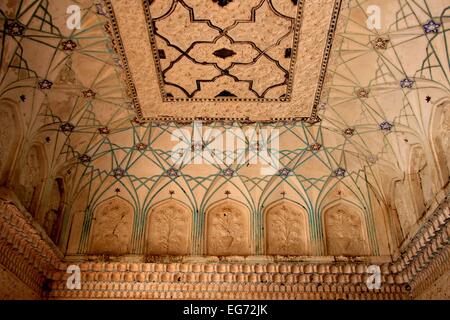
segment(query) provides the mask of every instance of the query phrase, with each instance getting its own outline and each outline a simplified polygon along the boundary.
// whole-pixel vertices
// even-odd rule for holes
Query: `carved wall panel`
[[[187,255],[189,252],[190,237],[192,221],[192,217],[188,209],[174,201],[170,201],[155,208],[151,211],[148,218],[147,243],[146,252],[150,254],[159,255]]]
[[[327,251],[328,255],[341,256],[339,255],[350,256],[359,256],[368,254],[366,237],[363,228],[365,228],[360,211],[352,206],[342,204],[338,204],[326,210],[324,216],[325,231]]]
[[[19,174],[18,183],[16,186],[16,192],[23,205],[29,212],[33,214],[39,200],[42,189],[45,176],[46,161],[42,151],[38,146],[32,146],[26,154],[21,165],[18,169]]]
[[[61,227],[63,211],[64,207],[64,184],[63,179],[59,178],[53,181],[51,187],[50,193],[46,202],[47,206],[44,218],[43,226],[50,238],[56,243],[58,242]]]
[[[309,238],[307,214],[304,208],[292,204],[287,202],[282,202],[271,208],[269,208],[266,214],[266,242],[267,254],[272,255],[304,255],[308,254],[308,236]]]
[[[443,131],[441,136],[440,132],[437,137],[436,135],[433,139],[434,150],[436,154],[436,161],[438,166],[442,181],[442,185],[440,186],[445,186],[449,179],[450,173],[450,160],[447,160],[450,155],[450,144],[444,140],[448,139]],[[450,136],[450,132],[448,135]]]
[[[400,182],[400,181],[395,184],[394,197],[394,201],[400,222],[401,227],[404,235],[408,233],[417,220],[417,217],[413,203],[413,201],[410,196],[408,190],[406,183],[404,181]]]
[[[428,172],[429,170],[424,152],[422,148],[416,146],[411,153],[410,162],[410,169],[409,178],[411,193],[413,196],[413,200],[415,203],[417,216],[420,217],[425,209],[425,204],[429,195],[428,190],[423,189],[426,187],[430,187],[430,192],[432,192],[431,185],[433,184],[429,181],[430,177]]]
[[[94,216],[91,233],[90,254],[122,255],[128,253],[130,249],[130,242],[132,233],[133,221],[133,209],[131,205],[121,198],[115,197],[104,202],[98,206],[94,214]]]
[[[8,166],[12,159],[11,159],[15,152],[14,147],[17,147],[16,143],[19,129],[16,125],[16,120],[10,108],[3,106],[0,109],[0,183],[6,179],[9,172],[9,168]]]
[[[250,244],[249,239],[250,227],[249,214],[247,209],[237,203],[230,201],[226,201],[211,208],[207,213],[206,240],[207,240],[207,254],[219,256],[224,255],[246,255],[250,254]]]
[[[443,113],[443,117],[441,127],[441,133],[440,135],[442,143],[443,155],[446,160],[447,168],[447,172],[449,172],[450,174],[450,107],[448,104],[447,107]]]

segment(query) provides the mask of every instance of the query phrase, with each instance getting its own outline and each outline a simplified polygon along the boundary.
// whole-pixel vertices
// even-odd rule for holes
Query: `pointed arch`
[[[345,201],[340,201],[324,209],[323,221],[326,243],[326,251],[328,255],[337,256],[360,256],[369,255],[369,244],[364,215],[361,209]]]
[[[94,210],[93,224],[91,230],[89,249],[89,254],[123,255],[130,252],[131,239],[133,224],[133,207],[129,202],[120,197],[116,196],[101,202]]]
[[[23,135],[23,129],[22,120],[17,111],[17,104],[4,99],[1,102],[2,105],[0,109],[0,185],[5,184],[10,177],[14,162],[20,149],[20,145]]]
[[[407,177],[413,202],[417,218],[420,218],[424,212],[426,207],[426,203],[432,199],[433,193],[432,173],[428,160],[427,162],[426,154],[422,146],[418,145],[415,145],[411,148],[408,165],[408,175]]]
[[[450,100],[446,100],[436,105],[431,121],[430,134],[431,145],[435,160],[438,173],[438,177],[441,181],[441,186],[445,186],[448,182],[450,178]]]
[[[178,200],[170,199],[158,204],[149,210],[146,231],[146,245],[145,250],[147,254],[158,255],[187,255],[190,251],[190,242],[192,227],[192,211],[185,205]]]
[[[42,195],[45,180],[47,176],[47,158],[45,154],[44,147],[40,144],[33,144],[23,155],[20,160],[20,164],[16,168],[16,176],[14,185],[14,189],[23,206],[34,216],[36,213],[39,206]]]
[[[65,206],[65,198],[66,196],[64,179],[60,177],[50,181],[49,191],[45,205],[45,210],[43,220],[43,225],[44,229],[55,244],[58,244],[61,232],[63,215],[64,210]]]
[[[250,237],[250,214],[248,208],[236,201],[230,199],[226,199],[216,203],[206,211],[206,251],[208,255],[220,256],[233,255],[249,255],[251,252]]]
[[[310,254],[309,241],[309,231],[308,214],[305,208],[291,201],[285,199],[276,202],[269,206],[265,211],[265,231],[266,253],[269,255],[306,255]]]

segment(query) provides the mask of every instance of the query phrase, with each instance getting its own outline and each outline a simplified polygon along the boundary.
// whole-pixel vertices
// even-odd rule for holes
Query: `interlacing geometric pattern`
[[[306,210],[309,229],[310,256],[327,255],[323,213],[338,204],[345,204],[363,215],[362,223],[368,246],[368,255],[389,255],[388,245],[379,240],[387,235],[397,247],[414,229],[414,225],[423,212],[418,204],[417,218],[412,222],[402,216],[401,204],[391,197],[395,183],[409,182],[405,197],[416,197],[414,181],[419,180],[419,190],[428,189],[437,194],[448,180],[448,159],[445,120],[450,87],[448,37],[450,10],[445,0],[406,0],[386,1],[382,8],[384,25],[381,30],[369,30],[366,24],[369,1],[355,0],[342,11],[328,71],[327,85],[319,112],[320,122],[240,123],[215,122],[202,125],[224,132],[231,128],[271,129],[280,142],[279,148],[269,151],[280,158],[280,169],[273,175],[260,175],[261,165],[225,163],[194,165],[190,156],[172,164],[172,148],[178,141],[171,141],[172,133],[179,128],[192,135],[193,123],[142,123],[137,119],[124,85],[121,61],[112,48],[108,19],[100,1],[76,1],[20,0],[17,4],[10,2],[0,5],[1,53],[0,111],[5,114],[3,125],[11,130],[14,123],[17,134],[2,133],[4,150],[20,149],[3,155],[0,168],[14,162],[14,170],[1,179],[16,189],[24,204],[43,225],[51,212],[61,212],[54,219],[59,226],[55,235],[59,247],[73,255],[88,253],[92,225],[96,208],[104,202],[117,197],[127,201],[133,209],[132,237],[129,254],[145,254],[146,224],[149,210],[172,198],[190,209],[193,223],[190,239],[190,254],[205,255],[206,212],[216,204],[229,199],[246,207],[250,214],[252,254],[265,255],[265,209],[283,199]],[[65,29],[65,7],[76,2],[82,9],[82,29]],[[199,145],[192,145],[194,153],[201,150],[211,153],[211,137],[205,136]],[[31,192],[26,187],[27,178],[18,173],[18,168],[30,168]],[[56,207],[50,208],[53,202],[39,204],[39,195],[56,198]],[[422,205],[427,206],[437,199],[425,192]],[[419,161],[424,153],[424,163],[412,169],[411,162]],[[45,161],[46,165],[33,166],[33,157]],[[45,178],[32,180],[39,170]],[[256,146],[245,140],[246,151]],[[63,188],[54,185],[57,178],[63,181]],[[420,179],[404,179],[419,173]],[[55,190],[63,190],[58,199]]]
[[[154,54],[157,58],[157,69],[163,84],[161,90],[165,101],[195,98],[205,84],[214,83],[222,89],[216,96],[210,96],[206,93],[200,95],[209,99],[220,98],[234,99],[238,101],[260,99],[289,101],[292,89],[293,71],[295,65],[299,31],[303,2],[298,3],[287,0],[281,2],[252,0],[245,3],[239,3],[239,11],[232,16],[222,9],[229,3],[198,2],[192,1],[169,1],[163,4],[150,1],[144,1],[145,10],[151,13],[147,21],[152,36]],[[215,13],[214,20],[207,19],[208,14]],[[264,76],[260,77],[256,70],[264,70]],[[229,86],[240,89],[238,93]],[[194,69],[198,75],[192,74]]]

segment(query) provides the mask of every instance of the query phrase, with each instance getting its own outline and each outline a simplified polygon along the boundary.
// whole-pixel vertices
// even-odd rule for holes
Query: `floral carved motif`
[[[131,237],[133,217],[133,208],[123,199],[117,197],[106,201],[97,208],[94,215],[94,221],[92,227],[92,231],[90,253],[95,254],[122,255],[128,253],[130,248],[129,247]]]
[[[443,156],[447,161],[447,165],[449,172],[450,170],[450,107],[448,104],[447,107],[444,111],[443,114],[443,118],[441,124],[441,134],[440,134],[442,141],[442,146],[445,154]]]
[[[38,200],[42,186],[43,182],[43,173],[42,171],[45,166],[42,156],[37,146],[32,146],[29,150],[25,157],[24,161],[23,166],[20,172],[18,184],[16,187],[16,192],[25,208],[26,208],[30,211],[32,211],[34,205]]]
[[[325,227],[327,250],[329,255],[340,256],[357,256],[366,255],[367,251],[365,247],[365,237],[364,237],[362,220],[359,213],[349,206],[338,205],[329,209],[325,213]]]
[[[266,219],[267,237],[267,253],[271,255],[303,255],[307,254],[307,241],[308,231],[306,213],[302,208],[291,205],[287,203],[282,203],[268,210]]]
[[[173,202],[156,208],[153,212],[150,213],[147,239],[147,251],[149,254],[162,255],[187,255],[189,252],[189,243],[191,220],[189,212],[183,207]]]
[[[249,217],[247,212],[231,202],[226,202],[215,207],[208,212],[207,216],[208,220],[207,225],[207,253],[210,255],[247,255],[250,253],[249,240]]]
[[[12,135],[15,131],[14,126],[14,120],[11,114],[8,110],[1,110],[0,113],[0,180],[5,173],[6,167],[11,153],[11,149],[13,142]]]

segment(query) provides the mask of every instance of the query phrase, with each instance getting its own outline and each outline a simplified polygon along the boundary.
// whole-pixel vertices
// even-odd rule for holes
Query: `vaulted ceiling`
[[[253,218],[252,253],[265,254],[263,211],[270,205],[284,199],[303,207],[307,213],[311,246],[309,255],[327,255],[322,212],[335,203],[344,202],[363,212],[369,256],[390,255],[415,231],[425,209],[436,203],[448,182],[450,113],[448,101],[450,86],[448,38],[450,11],[447,0],[323,0],[240,0],[227,1],[199,0],[170,1],[78,0],[11,0],[0,3],[1,35],[0,104],[1,183],[11,187],[24,206],[46,228],[63,251],[73,255],[88,253],[94,210],[110,199],[121,198],[131,206],[134,218],[132,242],[127,252],[137,254],[144,253],[145,222],[149,209],[172,198],[187,207],[194,217],[190,254],[204,254],[204,214],[219,201],[232,200],[247,208]],[[235,163],[191,164],[193,154],[171,162],[172,149],[179,141],[172,139],[174,131],[185,128],[187,142],[194,131],[193,120],[202,120],[205,129],[255,128],[277,130],[280,146],[272,152],[279,156],[281,166],[272,175],[261,175],[261,164]],[[81,9],[81,29],[69,30],[66,25],[68,7],[76,3]],[[380,28],[369,29],[370,7],[374,5],[380,7]],[[202,139],[201,149],[211,153],[211,136]],[[62,211],[58,228],[49,217],[58,210]],[[252,147],[246,140],[243,149]]]

